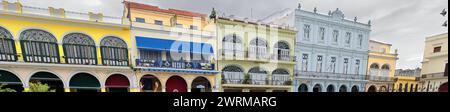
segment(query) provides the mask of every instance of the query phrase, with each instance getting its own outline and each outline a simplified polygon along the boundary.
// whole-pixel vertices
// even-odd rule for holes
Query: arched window
[[[280,41],[281,42],[277,42],[274,47],[274,54],[276,54],[277,61],[278,60],[289,61],[290,59],[290,50],[289,46],[286,42]]]
[[[223,83],[230,84],[242,84],[245,78],[244,73],[242,69],[236,66],[229,66],[225,67],[222,71],[222,78],[223,76],[222,80],[225,82]]]
[[[290,76],[288,71],[284,69],[277,69],[273,71],[272,74],[272,84],[277,85],[289,85],[288,81],[289,83],[290,81]]]
[[[257,39],[254,39],[250,41],[249,54],[249,58],[253,58],[254,60],[255,58],[262,59],[266,59],[268,58],[267,51],[267,41],[263,39],[259,38],[255,38]]]
[[[225,57],[234,57],[232,56],[239,58],[244,58],[243,42],[242,39],[235,34],[231,35],[225,36],[222,42],[222,46],[223,50],[222,52]]]
[[[320,84],[316,84],[315,86],[314,84],[313,91],[314,92],[322,92],[322,86]]]
[[[267,71],[264,70],[259,67],[255,67],[251,69],[250,68],[249,73],[251,81],[251,84],[264,85],[266,84],[267,76]]]
[[[103,38],[100,45],[101,47],[101,53],[103,65],[114,66],[127,66],[128,64],[128,53],[127,44],[121,39],[117,37],[111,36],[110,36]]]
[[[370,65],[370,79],[368,80],[375,80],[375,79],[378,75],[379,69],[380,69],[378,64],[376,63],[374,63]]]
[[[59,51],[58,47],[57,40],[52,34],[46,31],[41,30],[37,29],[30,29],[23,31],[20,35],[20,39],[24,60],[27,62],[49,63],[58,63],[60,62],[59,57]]]
[[[97,59],[95,43],[89,36],[81,33],[73,33],[66,35],[63,39],[63,44],[64,52],[66,63],[71,64],[77,64],[96,65],[97,63]]]
[[[17,61],[17,59],[15,47],[15,43],[13,37],[10,32],[5,29],[2,27],[0,27],[0,61]]]

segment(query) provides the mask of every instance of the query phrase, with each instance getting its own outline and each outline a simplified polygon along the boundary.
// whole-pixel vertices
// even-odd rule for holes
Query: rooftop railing
[[[29,6],[22,6],[22,4],[15,2],[17,3],[10,3],[5,1],[0,3],[0,11],[11,12],[21,14],[37,15],[42,16],[52,17],[70,19],[78,20],[91,21],[99,22],[103,23],[107,23],[122,24],[124,20],[120,17],[105,16],[101,13],[97,13],[88,12],[90,13],[85,13],[70,11],[66,11],[63,9],[56,9],[52,7],[46,8],[37,7]]]

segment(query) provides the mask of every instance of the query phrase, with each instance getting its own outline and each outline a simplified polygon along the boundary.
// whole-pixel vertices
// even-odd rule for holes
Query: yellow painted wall
[[[124,40],[127,44],[129,49],[130,48],[135,45],[130,41],[130,30],[125,25],[121,26],[113,25],[104,25],[96,24],[92,22],[81,22],[67,21],[63,19],[49,17],[47,18],[27,16],[28,17],[22,16],[18,16],[3,14],[1,14],[0,22],[0,26],[5,28],[13,35],[16,42],[16,50],[19,55],[22,53],[19,40],[19,36],[21,32],[27,29],[39,29],[47,31],[55,36],[59,44],[60,55],[60,59],[64,64],[64,58],[62,58],[64,55],[62,44],[62,40],[64,35],[71,33],[83,33],[89,35],[95,42],[98,47],[102,38],[106,36],[115,36],[120,38]],[[97,48],[98,63],[101,64],[101,59],[100,48]],[[23,58],[19,58],[19,61],[23,61]]]
[[[379,65],[380,70],[381,70],[381,67],[386,64],[389,65],[390,68],[389,77],[394,77],[395,74],[396,64],[398,54],[392,53],[390,52],[391,46],[390,44],[382,44],[377,42],[371,41],[369,43],[369,51],[370,49],[369,55],[367,69],[367,74],[370,75],[370,66],[375,63]],[[387,52],[383,53],[378,51],[381,51],[378,49],[386,49]],[[380,71],[379,74],[377,75],[381,75],[381,72]]]
[[[402,92],[405,92],[404,90],[407,83],[408,88],[406,92],[410,92],[414,92],[416,88],[416,85],[418,85],[419,88],[421,86],[417,84],[420,84],[419,83],[416,79],[416,77],[400,76],[395,77],[397,78],[397,80],[394,85],[394,92],[399,92],[399,87],[401,83],[402,85]],[[413,86],[413,90],[411,91],[411,83]]]

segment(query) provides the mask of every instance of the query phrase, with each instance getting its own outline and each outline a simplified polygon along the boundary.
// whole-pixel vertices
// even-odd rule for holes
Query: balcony
[[[296,77],[309,78],[313,78],[328,79],[345,80],[365,80],[366,78],[366,76],[365,75],[355,74],[348,74],[338,73],[320,72],[302,71],[296,71]]]
[[[277,54],[261,53],[262,54],[252,53],[247,51],[231,50],[226,49],[222,49],[218,51],[221,53],[222,59],[227,60],[242,60],[261,61],[274,61],[291,62],[295,62],[295,56],[293,56]]]
[[[182,69],[186,69],[205,70],[214,70],[215,66],[216,65],[212,63],[207,61],[191,61],[191,62],[183,60],[179,61],[170,61],[154,60],[136,59],[136,66],[141,67],[148,67],[165,68]]]
[[[284,86],[288,86],[292,85],[292,81],[290,80],[290,76],[286,74],[276,74],[272,75],[271,81],[268,77],[270,75],[265,74],[255,73],[244,74],[243,72],[223,72],[223,76],[222,81],[223,84],[236,84],[255,85],[265,85]]]
[[[443,72],[439,72],[441,73],[437,73],[423,74],[421,77],[421,79],[428,79],[437,78],[441,78],[448,77],[448,75],[447,75]]]
[[[123,23],[123,19],[121,17],[117,17],[105,16],[101,13],[97,13],[97,14],[91,12],[87,13],[76,12],[70,11],[65,11],[64,9],[60,8],[61,9],[56,9],[51,7],[47,8],[34,7],[30,6],[21,6],[23,5],[17,2],[15,3],[10,3],[5,1],[1,3],[0,4],[0,11],[5,12],[15,13],[25,15],[36,15],[49,17],[58,18],[71,19],[76,20],[89,21],[105,23],[121,24]]]

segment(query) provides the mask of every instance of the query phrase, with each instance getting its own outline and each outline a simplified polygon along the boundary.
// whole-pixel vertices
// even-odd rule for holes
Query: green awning
[[[70,88],[83,88],[87,89],[92,88],[92,89],[96,88],[100,88],[100,84],[96,77],[93,76],[89,74],[83,73],[79,74],[78,74],[74,76],[70,79],[70,85],[69,83]]]

